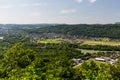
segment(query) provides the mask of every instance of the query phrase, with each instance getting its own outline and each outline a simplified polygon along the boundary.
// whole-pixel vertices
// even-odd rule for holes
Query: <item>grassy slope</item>
[[[120,46],[120,42],[110,41],[86,41],[82,44],[85,45],[83,44],[87,45],[85,44],[90,45],[105,45],[116,46]]]
[[[61,38],[56,38],[58,39],[48,39],[38,40],[37,44],[38,43],[43,43],[47,44],[48,43],[57,44],[61,43],[62,38],[61,40]]]

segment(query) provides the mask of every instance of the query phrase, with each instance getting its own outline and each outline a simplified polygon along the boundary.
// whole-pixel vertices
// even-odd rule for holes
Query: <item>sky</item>
[[[3,24],[35,24],[44,23],[48,23],[71,24],[106,24],[111,23],[120,22],[120,0],[0,0],[0,23]]]

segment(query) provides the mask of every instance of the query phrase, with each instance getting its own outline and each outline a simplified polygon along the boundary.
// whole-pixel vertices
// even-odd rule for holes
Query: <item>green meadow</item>
[[[61,42],[62,38],[57,38],[55,39],[42,39],[37,41],[37,43],[41,43],[48,44],[48,43],[55,44],[60,44],[62,41]]]
[[[81,44],[84,45],[102,45],[115,46],[120,46],[120,42],[110,41],[85,41]]]

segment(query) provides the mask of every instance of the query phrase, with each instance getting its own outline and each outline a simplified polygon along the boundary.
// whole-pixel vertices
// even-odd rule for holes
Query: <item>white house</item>
[[[99,61],[106,62],[106,59],[100,58],[95,58],[96,61]]]
[[[75,65],[79,65],[77,64],[82,63],[82,59],[78,58],[80,59],[77,59],[73,58],[72,60],[74,64]]]
[[[0,37],[0,40],[3,40],[4,38],[5,37]]]

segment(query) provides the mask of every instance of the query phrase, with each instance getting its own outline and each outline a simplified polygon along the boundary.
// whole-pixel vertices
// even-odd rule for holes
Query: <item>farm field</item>
[[[107,51],[103,51],[97,50],[93,50],[81,49],[76,49],[79,50],[83,53],[85,54],[88,53],[92,53],[105,52],[109,52]],[[120,51],[108,51],[111,52],[115,52],[119,53]]]
[[[81,44],[84,45],[102,45],[115,46],[120,46],[120,42],[110,41],[85,41]]]
[[[38,40],[37,43],[42,43],[47,44],[48,43],[57,44],[61,43],[62,38],[58,38],[54,39],[46,39]]]

